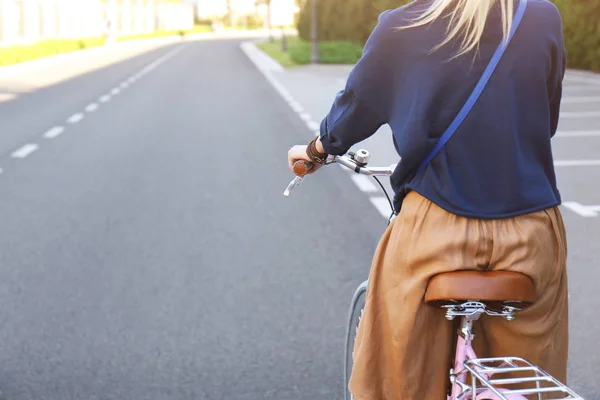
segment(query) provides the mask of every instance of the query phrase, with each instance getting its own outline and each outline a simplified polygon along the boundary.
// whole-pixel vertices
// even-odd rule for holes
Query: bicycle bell
[[[370,154],[367,150],[361,149],[355,153],[354,157],[353,157],[355,162],[359,165],[365,167],[368,163],[370,158]]]

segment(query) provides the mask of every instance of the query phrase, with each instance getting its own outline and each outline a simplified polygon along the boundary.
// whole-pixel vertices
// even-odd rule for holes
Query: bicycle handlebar
[[[350,153],[340,156],[329,156],[327,162],[328,164],[337,163],[359,174],[370,176],[391,176],[396,167],[396,163],[387,167],[367,167],[370,156],[369,152],[365,150],[360,150],[355,153]],[[293,170],[297,177],[288,185],[288,187],[284,193],[285,196],[289,196],[292,190],[301,183],[305,176],[314,168],[314,164],[303,160],[299,160],[294,163]]]

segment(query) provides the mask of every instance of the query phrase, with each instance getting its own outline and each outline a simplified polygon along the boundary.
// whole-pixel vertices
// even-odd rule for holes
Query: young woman
[[[534,281],[538,300],[510,322],[497,318],[483,318],[476,327],[478,338],[474,343],[480,356],[514,355],[524,357],[565,383],[568,347],[566,236],[558,205],[562,202],[557,189],[550,142],[557,129],[565,63],[561,17],[556,7],[547,0],[530,0],[521,24],[477,103],[451,139],[425,168],[418,168],[465,103],[501,41],[508,39],[519,0],[417,0],[407,6],[382,14],[361,58],[321,126],[321,135],[307,146],[295,146],[288,152],[290,167],[297,159],[321,163],[327,154],[339,155],[376,132],[385,123],[392,127],[395,148],[402,158],[391,180],[395,191],[395,208],[398,215],[384,235],[373,260],[365,309],[354,351],[355,366],[349,388],[357,400],[426,400],[445,399],[452,346],[452,325],[443,318],[444,311],[424,304],[423,299],[428,282],[436,274],[458,270],[506,270],[524,273]]]

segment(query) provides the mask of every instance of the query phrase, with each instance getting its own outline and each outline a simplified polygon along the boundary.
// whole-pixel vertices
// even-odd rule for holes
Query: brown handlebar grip
[[[314,168],[314,164],[303,160],[298,160],[300,161],[296,161],[293,165],[293,172],[298,176],[302,177],[306,175]]]

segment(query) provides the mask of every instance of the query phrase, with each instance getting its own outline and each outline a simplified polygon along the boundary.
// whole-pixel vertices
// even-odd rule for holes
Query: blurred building
[[[194,22],[194,13],[192,4],[157,0],[0,0],[0,45],[27,43],[53,38],[80,38],[106,36],[120,36],[164,30],[192,29]]]
[[[267,20],[268,10],[266,0],[189,0],[195,3],[197,18],[201,20],[219,19],[223,19],[229,16],[233,22],[239,17],[250,15],[260,16],[263,20]],[[271,18],[272,26],[291,25],[294,23],[294,16],[298,9],[294,0],[271,0]]]

